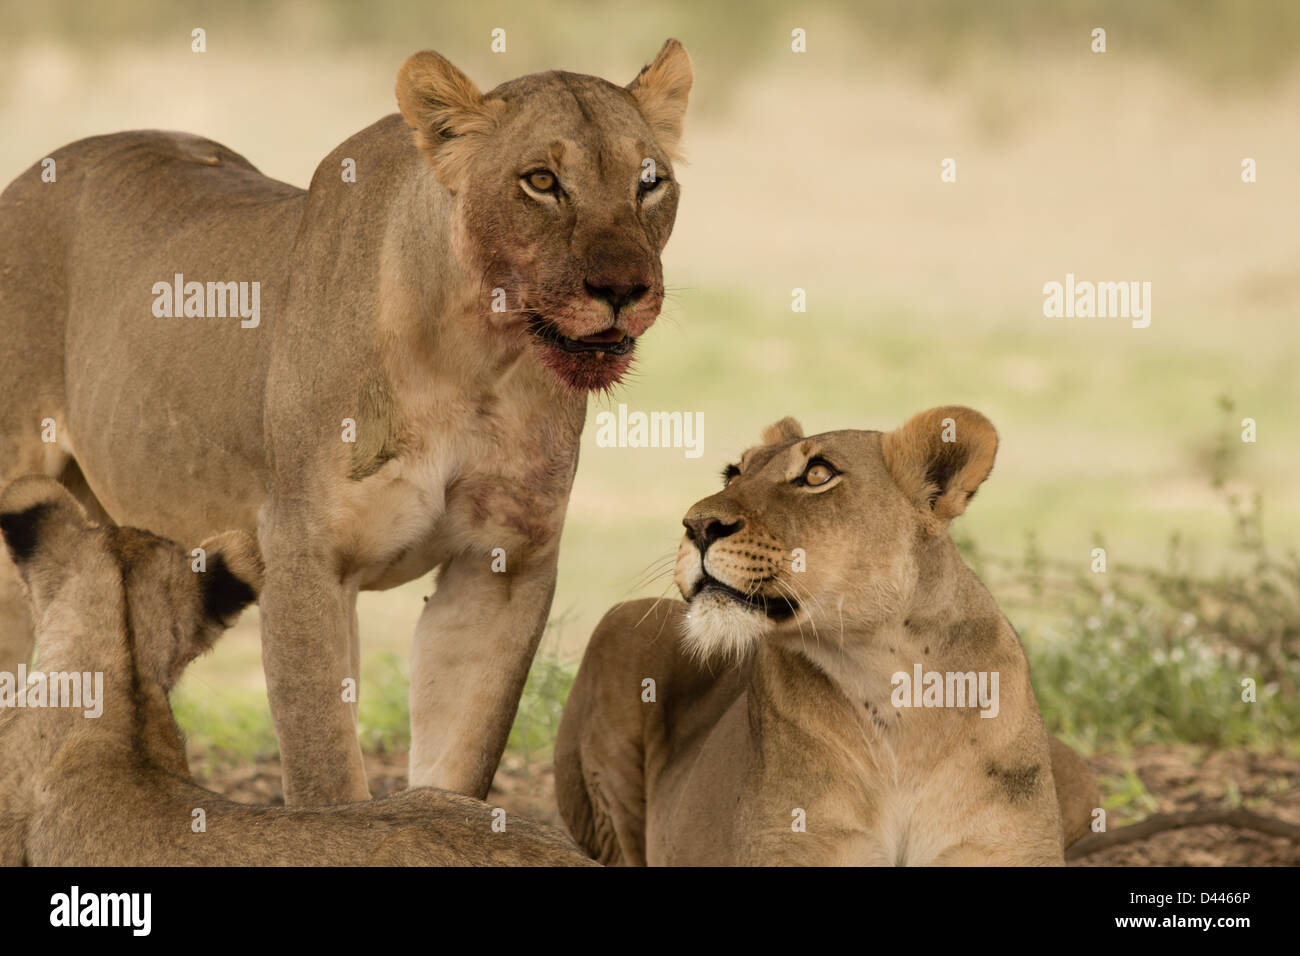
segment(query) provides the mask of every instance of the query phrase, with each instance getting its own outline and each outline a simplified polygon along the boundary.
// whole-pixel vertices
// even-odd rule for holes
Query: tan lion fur
[[[44,672],[97,672],[103,675],[102,714],[92,718],[79,708],[0,709],[0,864],[46,866],[301,865],[577,865],[589,862],[562,832],[509,815],[502,833],[493,830],[493,807],[465,796],[426,788],[360,804],[313,808],[249,806],[228,800],[193,783],[167,694],[189,662],[214,642],[261,585],[262,569],[254,539],[244,531],[228,532],[203,542],[206,570],[194,572],[190,553],[173,542],[133,528],[91,525],[78,503],[55,481],[35,476],[18,479],[0,497],[0,529],[29,589],[37,624],[37,667]]]
[[[764,445],[748,450],[723,490],[691,507],[677,561],[676,583],[687,601],[640,601],[613,607],[592,636],[565,710],[556,747],[557,802],[574,838],[601,862],[632,864],[815,864],[930,865],[1063,863],[1063,845],[1085,832],[1097,789],[1086,764],[1043,728],[1021,642],[989,593],[960,557],[946,529],[990,471],[998,436],[980,413],[951,405],[915,416],[896,432],[840,431],[807,437],[789,417],[763,432]],[[926,672],[999,674],[998,711],[988,718],[973,706],[899,707],[892,697],[894,673],[913,674],[915,664]],[[836,473],[816,487],[807,483],[808,471],[825,461]]]
[[[307,191],[268,178],[231,148],[190,134],[141,131],[91,137],[52,152],[58,181],[44,183],[37,163],[0,194],[0,481],[34,472],[61,479],[95,516],[189,542],[232,528],[258,535],[266,569],[261,609],[266,675],[290,803],[334,803],[368,797],[352,704],[339,701],[341,682],[360,679],[356,593],[396,586],[438,570],[437,587],[420,616],[411,662],[411,781],[485,796],[500,757],[553,594],[559,538],[576,463],[588,391],[617,382],[633,357],[602,350],[575,355],[546,343],[535,321],[563,337],[640,336],[653,324],[664,299],[660,255],[673,227],[680,189],[672,166],[690,86],[690,60],[673,40],[628,86],[560,70],[519,77],[484,93],[437,53],[417,53],[401,68],[396,89],[401,110],[347,139],[321,162]],[[260,324],[244,329],[238,317],[155,317],[153,287],[177,274],[191,282],[260,282]],[[12,564],[0,555],[0,668],[12,670],[31,653],[32,627]],[[564,195],[530,196],[522,179],[534,167],[550,168]],[[657,189],[643,190],[642,161],[655,160]],[[354,163],[355,183],[340,175]]]

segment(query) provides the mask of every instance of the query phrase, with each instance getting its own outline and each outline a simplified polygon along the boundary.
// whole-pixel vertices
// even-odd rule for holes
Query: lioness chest
[[[854,866],[927,866],[958,862],[992,862],[1004,848],[1014,855],[1019,833],[1036,822],[1001,804],[974,756],[906,735],[884,733],[862,741],[853,751],[836,746],[821,752],[815,745],[784,762],[764,764],[762,771],[749,778],[753,789],[731,796],[740,825],[734,857],[747,863]],[[972,860],[963,856],[973,850]]]
[[[341,490],[335,517],[337,538],[347,573],[364,589],[387,589],[420,577],[459,553],[473,555],[503,572],[557,546],[576,462],[585,407],[560,406],[549,417],[544,409],[508,392],[491,402],[443,407],[441,416],[403,443],[398,454],[369,476],[348,482]]]
[[[912,711],[877,719],[867,707],[857,714],[848,699],[793,706],[740,696],[702,740],[675,750],[649,787],[647,847],[651,864],[918,866],[981,862],[1052,863],[1056,860],[1055,824],[1046,806],[1050,788],[1008,800],[1000,775],[990,772],[989,746],[978,714],[958,718],[950,711]]]

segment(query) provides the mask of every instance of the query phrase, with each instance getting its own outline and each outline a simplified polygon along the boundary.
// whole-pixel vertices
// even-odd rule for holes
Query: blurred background
[[[1279,805],[1295,819],[1300,566],[1295,561],[1300,390],[1300,4],[1278,2],[862,0],[788,3],[610,2],[125,2],[33,4],[0,0],[0,180],[5,182],[61,144],[92,134],[143,127],[188,130],[226,143],[270,175],[305,187],[318,161],[347,136],[393,110],[396,68],[415,49],[437,48],[486,90],[517,75],[556,67],[627,83],[670,35],[683,41],[695,63],[679,219],[664,258],[670,300],[642,348],[633,380],[590,408],[704,413],[703,456],[688,460],[682,450],[598,448],[590,420],[566,525],[552,622],[527,691],[500,783],[502,798],[547,814],[546,769],[557,716],[591,627],[614,601],[669,592],[661,560],[674,553],[685,508],[719,486],[718,472],[777,418],[794,414],[810,433],[848,427],[887,429],[933,404],[967,403],[991,417],[1003,440],[995,471],[955,533],[1029,646],[1037,692],[1049,725],[1093,758],[1113,807],[1128,815],[1219,801]],[[255,613],[186,677],[175,699],[198,765],[237,794],[275,799],[274,738],[264,698]],[[362,598],[362,729],[378,791],[400,785],[406,739],[405,660],[428,581]],[[1078,280],[1151,282],[1151,327],[1134,330],[1127,319],[1044,318],[1043,284]],[[1262,839],[1239,850],[1253,863],[1295,851]],[[1238,862],[1221,837],[1190,862]],[[1241,678],[1258,680],[1258,702],[1241,702]],[[1108,572],[1092,572],[1093,547],[1106,548]],[[1255,419],[1257,442],[1241,442],[1241,419]],[[506,53],[490,52],[493,28],[506,30]],[[193,28],[206,30],[206,53],[191,53]],[[807,312],[791,311],[793,289],[806,290]],[[1257,182],[1242,182],[1243,159],[1255,159]],[[806,53],[791,52],[794,29],[806,31]],[[955,160],[956,182],[941,182],[941,162]],[[1095,28],[1105,29],[1105,53],[1093,52]]]

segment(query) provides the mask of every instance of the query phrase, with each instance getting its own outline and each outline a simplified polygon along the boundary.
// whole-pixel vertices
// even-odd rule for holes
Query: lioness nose
[[[683,524],[691,541],[702,551],[706,550],[714,541],[735,534],[744,527],[744,519],[739,519],[730,523],[725,523],[715,516],[688,517],[683,520]]]
[[[640,299],[648,290],[648,284],[637,278],[622,279],[591,277],[584,281],[585,290],[594,298],[609,305],[616,316],[621,309]]]

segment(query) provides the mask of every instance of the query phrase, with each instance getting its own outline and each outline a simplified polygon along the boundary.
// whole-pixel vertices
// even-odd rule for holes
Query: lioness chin
[[[686,51],[672,39],[627,85],[558,70],[519,77],[484,93],[445,58],[428,51],[412,55],[398,72],[396,113],[351,136],[321,161],[307,191],[269,178],[227,146],[189,134],[145,130],[92,137],[46,154],[0,194],[0,482],[34,472],[60,479],[95,517],[190,541],[235,528],[258,534],[267,572],[261,600],[264,664],[289,803],[335,803],[369,796],[351,704],[340,707],[339,686],[359,679],[358,591],[388,589],[438,571],[437,584],[418,621],[411,662],[411,781],[483,796],[488,792],[552,600],[560,535],[576,464],[588,393],[617,383],[663,303],[662,251],[672,231],[680,190],[674,170],[693,73]],[[14,669],[30,653],[32,626],[13,566],[0,554],[0,668]]]
[[[562,832],[511,816],[502,832],[492,807],[471,798],[432,789],[417,789],[368,803],[316,808],[259,807],[234,803],[194,784],[167,695],[189,661],[209,648],[261,587],[262,567],[255,542],[244,532],[231,532],[203,542],[205,571],[192,571],[192,555],[173,542],[133,528],[91,525],[79,504],[58,483],[40,476],[16,480],[0,497],[0,533],[27,586],[38,623],[36,672],[54,688],[72,687],[67,675],[75,675],[81,699],[45,697],[38,706],[0,708],[0,864],[155,866],[186,865],[574,865],[590,863]],[[33,697],[27,686],[12,689]]]
[[[592,636],[564,713],[556,746],[556,800],[574,838],[601,862],[635,864],[1063,864],[1063,845],[1083,835],[1096,799],[1095,783],[1082,759],[1043,728],[1020,639],[977,577],[961,560],[947,530],[992,468],[998,438],[987,418],[955,405],[921,413],[894,432],[841,431],[806,437],[791,418],[776,424],[724,474],[725,488],[689,509],[674,578],[685,602],[643,601],[616,606]]]

